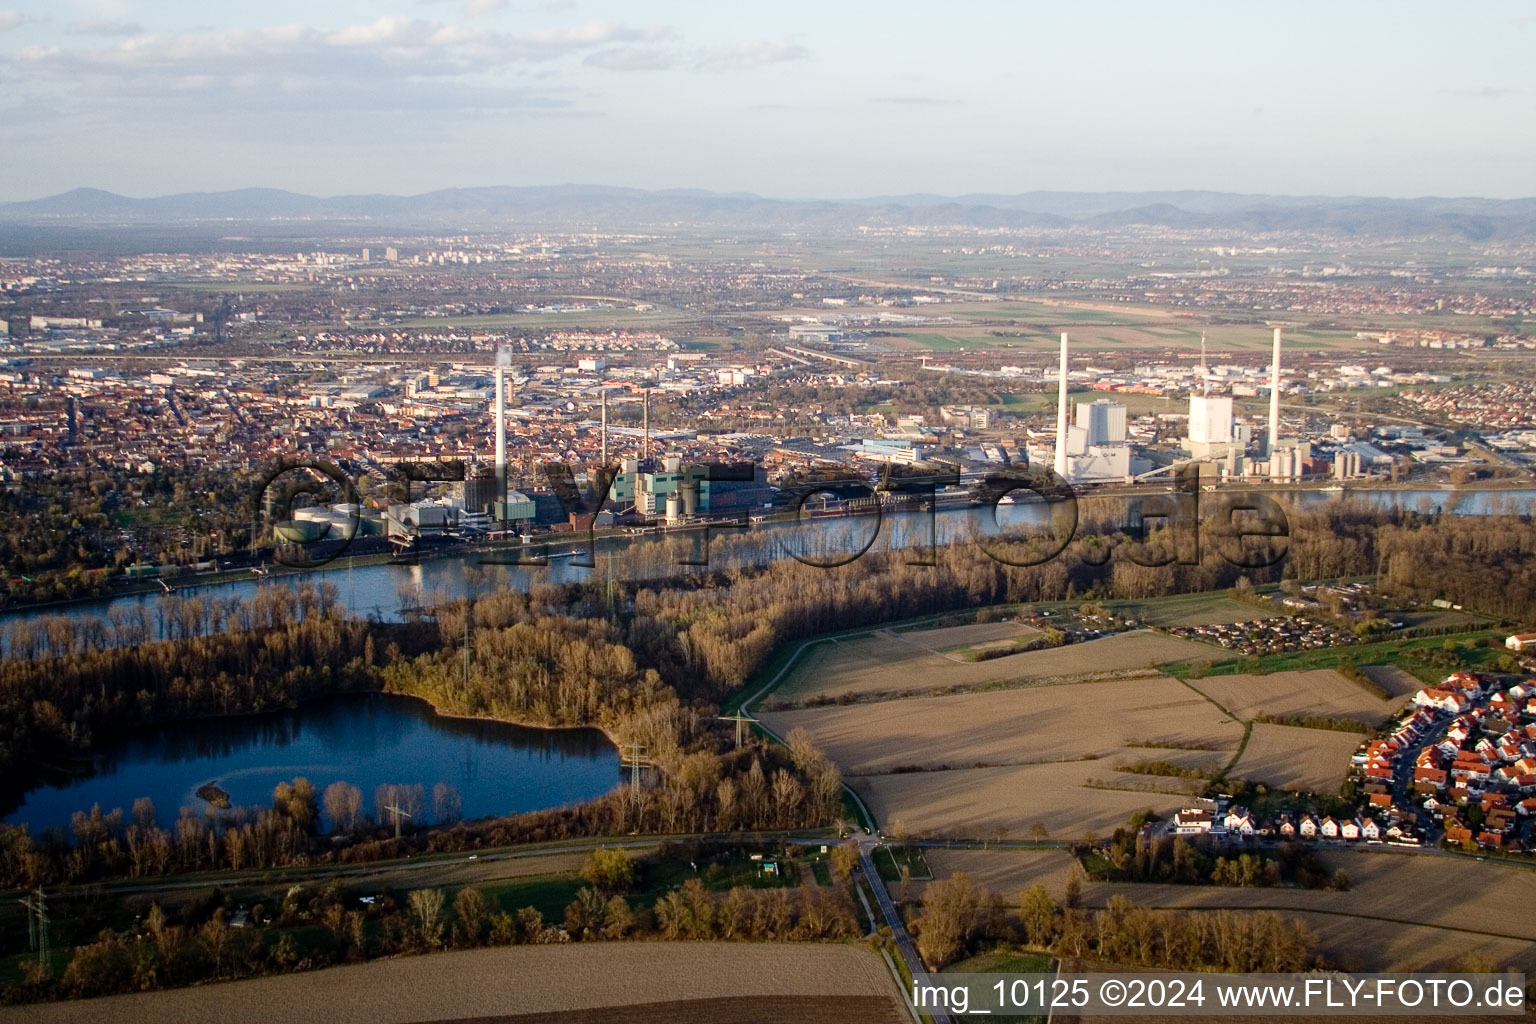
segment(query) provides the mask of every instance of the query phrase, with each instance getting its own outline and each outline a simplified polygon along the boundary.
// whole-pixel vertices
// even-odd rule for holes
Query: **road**
[[[422,871],[469,863],[481,864],[526,858],[590,852],[598,848],[641,849],[656,847],[672,836],[650,835],[626,839],[599,838],[585,842],[523,849],[513,848],[500,851],[449,856],[408,857],[402,860],[362,863],[355,866],[340,867],[332,865],[311,869],[271,869],[234,873],[226,872],[212,873],[183,880],[137,880],[127,883],[99,883],[91,888],[96,895],[108,894],[115,897],[199,889],[224,888],[246,885],[274,885],[336,878]],[[20,889],[0,894],[0,898],[20,895]]]
[[[890,897],[887,888],[881,880],[873,858],[874,850],[879,847],[881,841],[872,836],[861,836],[858,841],[862,867],[874,893],[881,912],[891,930],[893,938],[911,976],[915,980],[922,976],[926,971],[915,945],[902,920],[897,907]],[[949,1024],[949,1016],[935,1010],[925,1011],[935,1024]]]

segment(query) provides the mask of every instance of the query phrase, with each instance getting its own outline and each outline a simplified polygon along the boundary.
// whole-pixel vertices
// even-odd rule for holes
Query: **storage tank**
[[[682,516],[682,504],[680,497],[677,493],[673,493],[666,498],[665,509],[665,515],[668,522],[677,522],[681,520]]]
[[[698,510],[699,490],[697,482],[685,484],[681,489],[682,503],[682,510],[684,514],[691,517],[697,514]]]
[[[310,519],[295,519],[274,524],[273,531],[278,543],[297,544],[308,544],[316,542],[328,534],[330,527],[329,522],[320,522]]]

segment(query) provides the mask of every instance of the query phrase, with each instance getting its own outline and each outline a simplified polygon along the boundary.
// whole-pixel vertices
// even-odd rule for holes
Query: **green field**
[[[963,959],[945,968],[946,973],[979,974],[1049,974],[1054,960],[1049,955],[1014,951],[1002,947]],[[1012,1024],[1036,1024],[1047,1019],[1041,1016],[1019,1015],[993,1015],[988,1020],[1008,1022]]]
[[[985,335],[970,337],[962,337],[933,333],[909,333],[901,336],[919,346],[936,351],[956,351],[970,349],[1003,348],[1008,341],[1017,339],[998,338]]]
[[[900,882],[902,866],[909,868],[913,880],[922,881],[931,880],[933,876],[920,848],[901,846],[885,846],[878,849],[874,857],[876,866],[882,880],[888,883]]]
[[[1230,598],[1224,591],[1183,595],[1139,601],[1103,601],[1107,610],[1122,618],[1137,620],[1146,625],[1161,626],[1186,626],[1241,622],[1274,617],[1277,612]]]
[[[524,313],[462,316],[427,317],[401,320],[388,326],[399,329],[428,328],[468,328],[525,330],[545,328],[558,329],[589,327],[653,329],[684,322],[689,316],[669,310],[636,311],[631,309],[593,309],[584,311],[552,313]]]
[[[489,883],[479,887],[486,897],[501,910],[515,914],[519,909],[530,906],[540,911],[547,922],[557,923],[562,920],[566,906],[575,900],[577,893],[588,884],[576,874],[554,874]]]
[[[1158,666],[1164,671],[1183,679],[1194,678],[1197,674],[1218,675],[1338,668],[1348,665],[1391,665],[1399,667],[1428,683],[1436,682],[1455,670],[1488,670],[1507,653],[1502,646],[1503,633],[1488,628],[1445,636],[1426,637],[1274,654],[1253,658],[1234,658],[1218,660],[1197,667],[1193,662],[1176,662]],[[1416,651],[1431,656],[1444,651],[1448,642],[1456,647],[1457,664],[1453,665],[1414,656]],[[1495,641],[1491,647],[1470,646],[1477,641]]]
[[[975,955],[952,964],[945,970],[957,973],[1044,973],[1049,971],[1052,959],[1048,954],[1017,952],[1003,948]]]

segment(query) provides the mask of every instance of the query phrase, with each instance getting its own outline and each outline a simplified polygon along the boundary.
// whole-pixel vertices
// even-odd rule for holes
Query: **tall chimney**
[[[1268,452],[1272,461],[1278,448],[1279,434],[1281,361],[1281,343],[1282,333],[1280,328],[1275,328],[1273,334],[1273,354],[1269,419]]]
[[[1062,331],[1060,342],[1060,359],[1057,418],[1057,434],[1054,465],[1055,474],[1065,480],[1067,474],[1068,394],[1068,377],[1069,363],[1068,334]]]
[[[600,470],[605,471],[608,464],[607,437],[608,431],[608,417],[607,392],[605,388],[601,393],[601,447]]]
[[[649,403],[649,390],[648,388],[643,391],[643,436],[642,459],[649,459],[650,455],[650,438],[648,417]]]
[[[496,358],[495,377],[495,476],[497,484],[497,501],[506,502],[508,479],[506,456],[505,373],[507,353],[503,350],[498,350]]]

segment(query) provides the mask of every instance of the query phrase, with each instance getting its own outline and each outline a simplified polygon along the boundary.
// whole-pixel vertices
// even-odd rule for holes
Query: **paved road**
[[[878,840],[871,836],[863,836],[858,842],[863,869],[873,891],[880,909],[891,929],[894,940],[911,976],[915,979],[921,976],[926,970],[910,935],[907,931],[898,910],[880,877],[873,859],[873,852],[880,845]],[[925,1011],[935,1024],[949,1024],[949,1016],[937,1011]]]
[[[143,880],[124,884],[108,883],[97,887],[97,891],[116,897],[167,891],[248,885],[276,885],[321,879],[411,871],[423,871],[474,862],[482,863],[574,853],[588,853],[600,847],[629,849],[655,847],[670,837],[646,836],[634,839],[599,838],[583,843],[452,856],[436,856],[364,863],[354,866],[339,867],[330,865],[309,870],[298,868],[275,869],[237,873],[214,873],[185,880]],[[5,895],[15,895],[21,891],[15,889]]]

